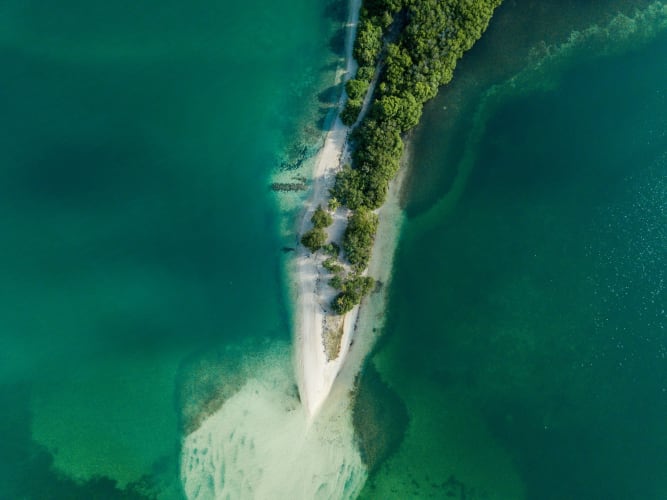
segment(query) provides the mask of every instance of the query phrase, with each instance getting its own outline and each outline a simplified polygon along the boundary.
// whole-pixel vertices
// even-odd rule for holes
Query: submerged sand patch
[[[290,347],[285,344],[275,344],[252,361],[253,369],[241,383],[237,391],[222,404],[221,408],[205,419],[200,427],[185,438],[182,449],[181,476],[185,492],[189,499],[231,498],[238,499],[335,499],[356,498],[366,479],[367,473],[355,444],[349,408],[349,397],[338,398],[331,407],[333,411],[322,411],[313,422],[300,402],[296,391],[290,359]]]

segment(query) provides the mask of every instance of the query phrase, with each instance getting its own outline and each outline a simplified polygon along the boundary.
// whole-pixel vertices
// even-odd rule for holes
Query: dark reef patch
[[[396,394],[382,379],[372,363],[367,363],[358,378],[356,394],[353,409],[353,422],[355,434],[363,461],[372,475],[380,466],[399,446],[407,429],[409,418],[405,404]]]
[[[85,481],[77,481],[57,471],[54,467],[52,454],[43,446],[33,441],[31,434],[30,389],[27,384],[19,384],[0,386],[0,405],[3,409],[3,417],[0,421],[0,436],[2,436],[2,446],[0,450],[0,461],[2,465],[0,472],[0,499],[25,499],[29,500],[48,499],[88,500],[95,499],[150,500],[157,498],[156,487],[147,475],[121,489],[114,480],[107,477],[94,477]]]

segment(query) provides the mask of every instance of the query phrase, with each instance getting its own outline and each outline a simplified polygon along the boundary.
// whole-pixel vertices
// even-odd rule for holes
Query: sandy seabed
[[[366,480],[367,471],[356,445],[352,420],[352,393],[357,375],[382,326],[386,287],[366,298],[363,303],[345,316],[340,352],[336,359],[328,360],[323,340],[325,309],[337,293],[319,277],[322,257],[300,249],[293,263],[295,318],[294,346],[276,344],[259,357],[254,356],[248,378],[220,409],[205,419],[199,428],[184,439],[181,457],[181,480],[188,499],[295,499],[346,499],[357,497]],[[318,205],[327,203],[331,186],[341,163],[348,153],[346,149],[348,130],[337,117],[327,134],[322,148],[315,159],[312,194],[305,206],[300,231],[308,226],[311,215]],[[397,201],[401,178],[392,183],[387,202],[379,212],[380,223],[368,273],[386,285],[390,278],[394,250],[403,217]],[[340,241],[348,216],[347,209],[340,208],[328,233],[331,239]],[[347,41],[347,66],[340,71],[352,75],[356,66],[350,55],[355,30],[350,28]],[[356,26],[360,0],[351,0],[349,26]]]
[[[198,429],[186,437],[182,448],[181,477],[186,496],[190,499],[343,499],[356,497],[365,482],[367,473],[355,444],[350,411],[337,411],[336,406],[326,406],[315,420],[310,419],[294,390],[294,382],[291,359],[291,347],[284,344],[274,344],[260,358],[248,361],[254,365],[247,371],[252,374],[235,394],[226,401],[219,410],[205,420]]]

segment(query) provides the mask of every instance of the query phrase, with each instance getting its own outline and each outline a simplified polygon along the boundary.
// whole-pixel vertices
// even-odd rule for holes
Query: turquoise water
[[[1,407],[0,498],[181,498],[179,467],[180,439],[256,371],[289,368],[290,323],[281,247],[294,241],[278,229],[291,226],[268,187],[275,170],[315,144],[331,100],[342,3],[208,2],[31,2],[9,0],[0,6],[1,105],[4,126],[0,130],[0,403]],[[429,107],[414,140],[413,163],[429,188],[406,192],[408,220],[401,238],[387,312],[387,328],[372,359],[378,373],[372,370],[368,432],[384,421],[386,436],[364,498],[657,499],[667,496],[666,372],[665,303],[667,169],[667,37],[614,57],[594,58],[599,44],[571,54],[546,92],[535,92],[542,80],[504,95],[481,116],[480,140],[458,195],[447,199],[463,149],[446,143],[447,100]],[[453,134],[465,140],[467,127]]]
[[[599,58],[600,44],[585,44],[559,61],[560,68],[546,86],[525,76],[510,92],[497,92],[498,101],[476,120],[484,126],[472,159],[444,142],[447,114],[442,101],[428,110],[424,118],[429,125],[418,130],[412,148],[416,170],[459,168],[448,176],[435,175],[437,196],[413,202],[407,192],[408,218],[399,243],[383,341],[372,359],[383,378],[405,403],[410,418],[401,445],[366,485],[365,498],[420,498],[661,499],[667,495],[666,359],[667,353],[667,230],[667,35],[662,35],[647,45],[623,52],[624,43],[610,38],[605,43],[620,53]],[[465,166],[471,167],[464,188],[452,203],[443,203]],[[544,67],[531,78],[545,78]]]
[[[285,5],[263,0],[247,2],[80,2],[31,2],[9,0],[0,6],[1,107],[3,124],[0,134],[0,298],[0,396],[2,436],[0,498],[104,498],[118,496],[114,482],[129,495],[136,491],[159,493],[166,498],[179,497],[178,459],[181,431],[182,388],[193,360],[228,345],[290,338],[276,200],[269,188],[270,177],[306,123],[316,129],[321,103],[317,95],[332,83],[336,59],[329,42],[337,21],[325,2],[299,1]]]

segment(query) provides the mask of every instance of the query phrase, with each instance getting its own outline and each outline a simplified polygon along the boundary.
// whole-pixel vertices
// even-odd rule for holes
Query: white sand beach
[[[342,337],[339,350],[334,359],[328,359],[324,338],[327,327],[341,318],[332,314],[329,306],[337,291],[330,286],[322,264],[326,256],[313,254],[301,246],[296,253],[292,268],[295,298],[294,364],[299,396],[295,395],[288,347],[270,346],[265,353],[249,357],[248,377],[236,393],[184,440],[181,461],[181,477],[187,497],[193,499],[224,498],[355,498],[365,483],[368,472],[357,447],[352,421],[351,392],[364,359],[374,344],[376,327],[381,328],[383,321],[377,314],[384,309],[385,293],[374,293],[342,318]],[[349,130],[337,117],[326,136],[324,144],[315,159],[312,192],[304,208],[299,227],[300,235],[311,227],[310,217],[319,205],[326,206],[336,173],[348,159],[347,138]],[[389,282],[396,240],[402,223],[402,215],[398,202],[400,177],[391,184],[388,200],[379,212],[379,226],[368,272],[385,284]],[[351,56],[361,0],[350,0],[349,27],[346,42],[347,64],[341,71],[344,81],[355,73],[356,65]],[[340,243],[350,210],[339,208],[328,231],[329,239]],[[345,98],[344,94],[338,103],[341,110]]]
[[[295,343],[296,353],[295,357],[297,377],[301,399],[309,415],[315,415],[326,399],[347,355],[358,312],[358,306],[344,316],[343,323],[343,333],[339,354],[335,359],[328,360],[324,344],[324,326],[329,305],[336,294],[335,290],[327,284],[328,279],[320,276],[322,270],[321,263],[326,258],[312,253],[302,247],[298,250],[295,267],[296,293]],[[329,199],[329,190],[333,185],[336,173],[341,167],[342,162],[347,153],[347,140],[349,129],[336,117],[317,156],[314,169],[312,194],[306,205],[300,227],[301,235],[310,227],[310,219],[314,211],[319,205],[326,206]],[[346,81],[356,72],[356,63],[351,55],[359,16],[360,0],[350,0],[345,44],[346,62],[341,80]],[[340,242],[347,220],[348,210],[340,207],[334,215],[334,221],[328,230],[330,241]],[[345,101],[345,95],[341,95],[338,105],[340,111]]]

